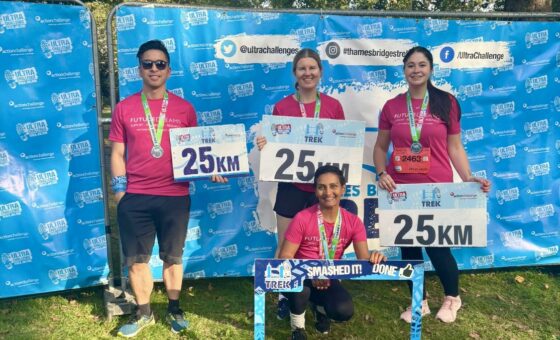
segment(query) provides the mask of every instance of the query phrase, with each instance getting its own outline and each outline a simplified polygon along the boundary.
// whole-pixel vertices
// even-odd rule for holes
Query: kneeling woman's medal
[[[152,157],[157,158],[161,158],[163,155],[164,151],[162,147],[158,144],[159,145],[154,145],[151,150],[151,153]]]
[[[412,153],[417,154],[421,152],[422,150],[422,145],[418,142],[413,142],[410,148]]]

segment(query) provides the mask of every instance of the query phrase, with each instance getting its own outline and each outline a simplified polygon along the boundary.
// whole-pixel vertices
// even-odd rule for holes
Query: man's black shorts
[[[117,208],[117,217],[119,225],[121,243],[125,259],[125,265],[129,266],[135,263],[149,263],[156,235],[158,240],[159,248],[159,258],[167,264],[181,264],[188,223],[190,207],[190,196],[161,196],[126,193],[124,197],[119,201]]]

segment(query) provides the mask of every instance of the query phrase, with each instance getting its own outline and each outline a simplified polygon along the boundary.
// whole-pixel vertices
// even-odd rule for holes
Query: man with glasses
[[[174,182],[169,135],[169,128],[192,127],[197,125],[195,110],[190,103],[166,90],[166,82],[171,74],[169,52],[160,40],[150,40],[141,45],[138,51],[139,73],[143,81],[142,91],[128,97],[117,104],[113,113],[109,138],[112,142],[111,167],[112,179],[111,183],[117,204],[117,215],[124,260],[129,269],[129,277],[138,307],[137,312],[130,321],[119,329],[118,334],[125,337],[133,337],[143,328],[156,322],[150,307],[150,297],[153,287],[153,281],[149,264],[156,235],[158,239],[160,258],[163,262],[163,279],[168,297],[167,319],[173,332],[178,333],[187,328],[188,324],[179,305],[179,299],[183,276],[182,258],[189,216],[190,202],[188,182]],[[223,178],[215,176],[212,181],[225,182]]]

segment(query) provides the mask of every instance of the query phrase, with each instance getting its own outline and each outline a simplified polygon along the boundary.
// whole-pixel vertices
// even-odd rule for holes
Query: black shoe
[[[315,327],[318,332],[324,334],[328,334],[330,330],[330,327],[331,321],[328,317],[317,310],[317,306],[313,304],[312,307],[313,314],[315,319]]]
[[[306,340],[307,338],[305,330],[302,328],[296,328],[296,329],[292,331],[291,339],[294,340]]]

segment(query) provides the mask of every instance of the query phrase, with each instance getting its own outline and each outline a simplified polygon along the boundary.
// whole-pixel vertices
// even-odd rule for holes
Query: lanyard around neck
[[[421,108],[417,123],[415,123],[414,112],[412,106],[412,101],[411,96],[409,90],[407,93],[407,104],[409,123],[411,133],[412,141],[416,143],[419,142],[421,132],[424,120],[426,116],[427,112],[427,108],[429,101],[429,94],[427,90],[426,90],[421,107]]]
[[[341,220],[340,207],[338,210],[330,246],[330,248],[328,244],[328,240],[325,229],[323,215],[321,211],[319,206],[317,206],[317,218],[319,231],[321,239],[320,246],[320,256],[325,258],[326,260],[330,260],[334,259],[338,243],[339,243],[342,222]]]
[[[168,91],[164,92],[162,105],[158,121],[157,132],[154,126],[154,122],[148,102],[146,95],[142,92],[141,96],[143,107],[147,122],[151,138],[154,146],[159,146],[161,142],[163,132],[163,128],[165,123],[165,118],[168,105],[168,96],[167,92]]]
[[[321,93],[317,92],[316,100],[315,103],[314,118],[319,118],[321,105],[320,94]],[[295,95],[297,100],[299,104],[300,110],[302,117],[306,118],[308,117],[303,103],[301,100],[301,96],[298,90]]]

